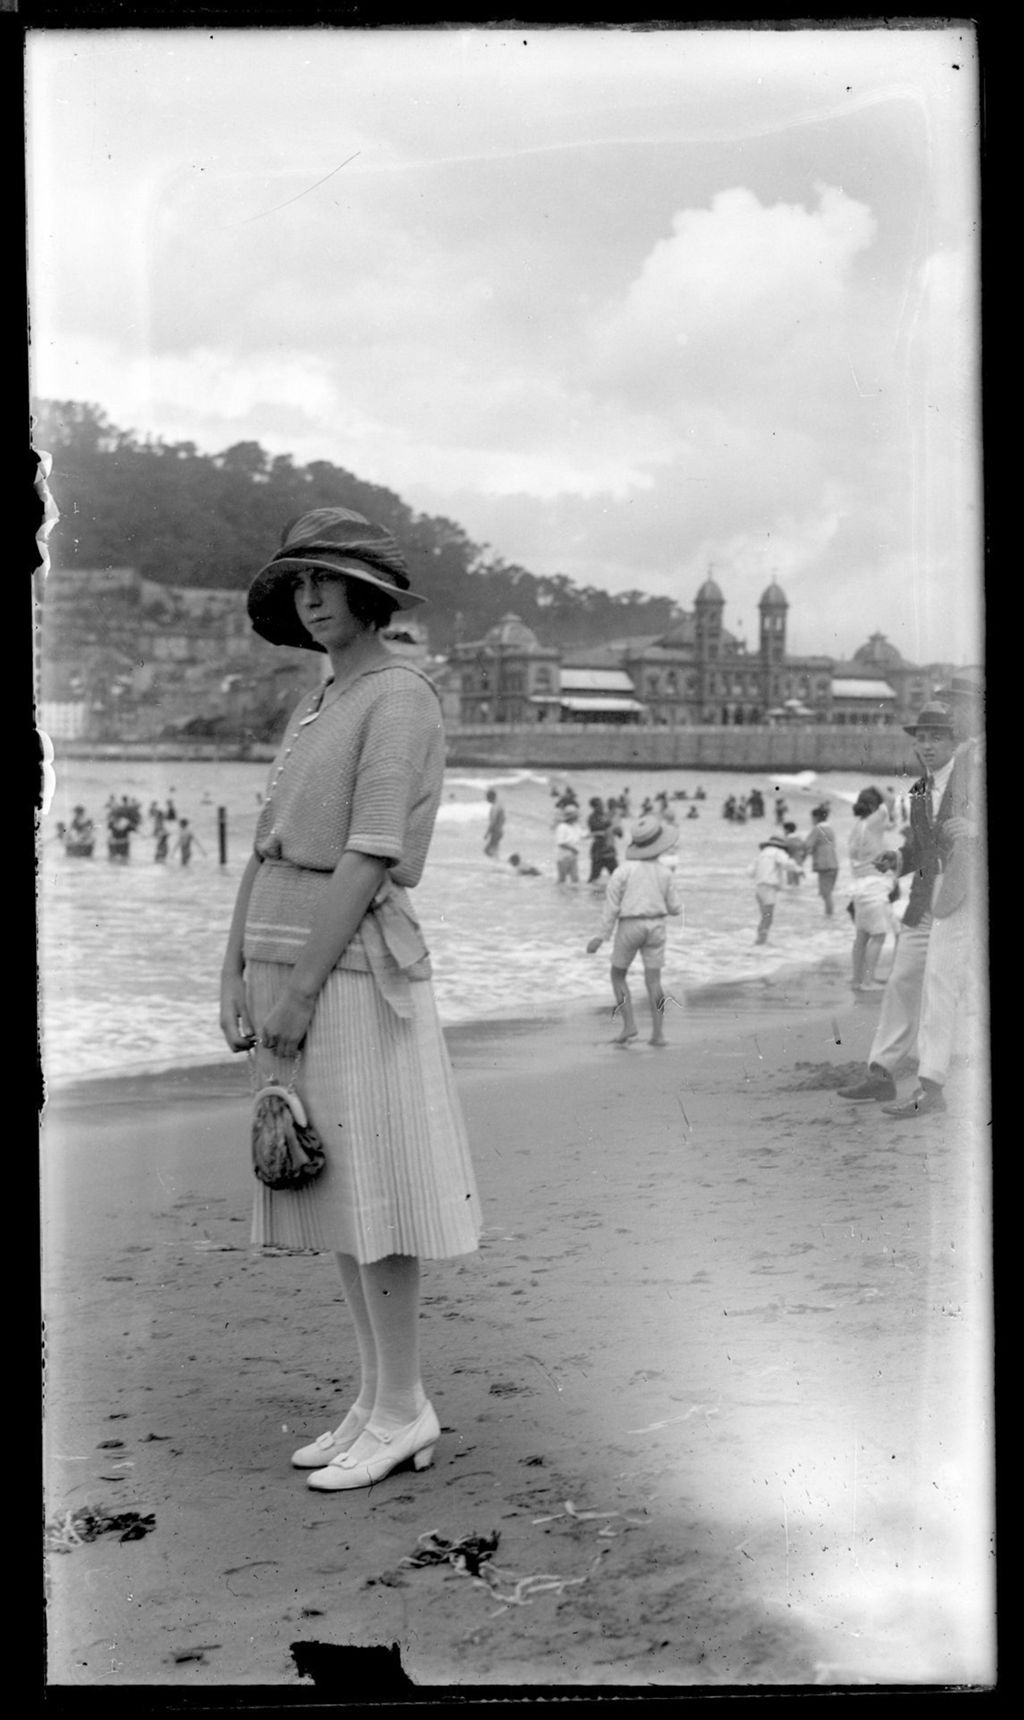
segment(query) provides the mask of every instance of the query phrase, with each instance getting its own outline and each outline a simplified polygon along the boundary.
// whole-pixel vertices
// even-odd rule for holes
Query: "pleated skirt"
[[[382,996],[372,975],[336,969],[323,986],[298,1064],[295,1087],[325,1146],[326,1164],[318,1178],[304,1189],[275,1192],[256,1181],[251,1241],[254,1245],[343,1252],[366,1264],[394,1253],[436,1260],[473,1252],[480,1243],[480,1204],[463,1120],[430,980],[411,982],[412,1015],[399,1018]],[[255,961],[247,965],[247,985],[254,1022],[259,1026],[292,972],[288,965]],[[260,1064],[259,1079],[287,1079],[291,1070]]]

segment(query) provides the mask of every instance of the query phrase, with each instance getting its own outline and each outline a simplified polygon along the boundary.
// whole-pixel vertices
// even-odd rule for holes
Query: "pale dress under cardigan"
[[[322,689],[299,704],[276,759],[256,831],[255,850],[262,860],[250,895],[243,948],[249,1005],[258,1031],[309,934],[318,899],[346,849],[383,857],[389,874],[363,921],[322,988],[299,1060],[294,1085],[324,1143],[328,1163],[319,1177],[303,1191],[272,1191],[257,1182],[252,1232],[255,1245],[345,1252],[366,1263],[394,1253],[442,1259],[476,1250],[480,1232],[479,1200],[462,1115],[434,999],[427,949],[407,895],[421,876],[443,787],[444,739],[439,699],[427,677],[398,661],[368,670],[335,700],[321,704]],[[288,1078],[292,1070],[260,1051],[258,1079]]]
[[[873,864],[884,852],[896,849],[901,845],[894,835],[895,826],[884,803],[865,818],[855,818],[849,837],[848,849],[853,876],[852,895],[855,929],[869,936],[888,935],[896,926],[889,899],[893,886],[892,875],[880,873]]]

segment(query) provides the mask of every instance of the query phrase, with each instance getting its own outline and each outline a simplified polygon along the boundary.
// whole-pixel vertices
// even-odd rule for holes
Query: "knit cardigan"
[[[293,964],[309,937],[313,918],[343,853],[353,851],[385,859],[389,875],[337,966],[373,972],[393,1002],[401,994],[400,975],[416,979],[430,974],[427,949],[404,890],[420,882],[442,792],[445,744],[440,701],[431,681],[411,665],[395,662],[366,671],[335,700],[322,705],[323,689],[317,689],[297,706],[272,769],[255,834],[255,851],[260,860],[249,902],[243,947],[245,958]]]

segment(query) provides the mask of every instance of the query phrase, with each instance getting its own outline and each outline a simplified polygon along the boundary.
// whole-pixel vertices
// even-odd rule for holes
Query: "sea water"
[[[847,961],[853,929],[845,912],[850,872],[845,857],[854,798],[867,777],[835,773],[776,778],[755,773],[587,770],[564,775],[537,771],[449,769],[425,874],[412,899],[431,951],[439,1013],[446,1024],[490,1016],[541,1017],[580,1007],[610,1008],[609,942],[593,957],[584,948],[598,928],[604,889],[588,886],[587,842],[581,848],[579,887],[559,886],[554,877],[555,792],[571,780],[585,826],[589,797],[619,795],[627,785],[635,816],[646,798],[665,790],[680,830],[675,866],[685,912],[669,924],[664,984],[673,1010],[704,987],[771,979],[786,970]],[[57,757],[55,791],[39,826],[40,997],[44,1075],[50,1087],[81,1077],[232,1059],[218,1028],[219,972],[232,908],[269,771],[264,763],[157,761],[64,761]],[[811,829],[810,807],[830,799],[841,867],[833,920],[825,919],[813,875],[782,892],[767,945],[753,944],[758,915],[751,872],[758,846],[775,828],[773,798],[778,785],[801,835]],[[103,816],[108,799],[123,795],[163,806],[170,797],[199,839],[189,866],[156,862],[148,817],[133,838],[128,863],[108,860]],[[56,829],[82,803],[98,827],[94,859],[66,858]],[[483,855],[487,787],[495,787],[506,809],[505,833],[497,859]],[[727,795],[745,796],[755,786],[765,795],[766,818],[735,825],[721,815]],[[518,877],[507,862],[513,852],[541,870],[538,877]],[[225,861],[219,857],[220,808],[227,837]],[[640,966],[633,991],[643,1001]]]

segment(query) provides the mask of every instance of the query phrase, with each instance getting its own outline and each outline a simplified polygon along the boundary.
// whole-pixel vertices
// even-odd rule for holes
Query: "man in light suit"
[[[900,853],[883,855],[876,864],[880,871],[891,866],[902,876],[913,873],[909,898],[897,938],[895,956],[883,995],[878,1025],[870,1048],[867,1074],[856,1083],[838,1090],[838,1097],[853,1102],[897,1100],[894,1072],[904,1058],[914,1053],[917,1042],[926,961],[932,923],[932,904],[942,864],[942,830],[952,811],[950,787],[957,743],[948,709],[935,701],[923,707],[915,724],[907,726],[906,732],[913,737],[924,774],[912,784],[909,793],[909,832]]]
[[[951,686],[937,695],[949,708],[957,745],[948,790],[950,809],[938,835],[941,869],[936,883],[922,992],[921,1018],[918,1034],[918,1085],[908,1099],[881,1107],[886,1114],[906,1121],[945,1110],[944,1088],[952,1059],[963,1033],[965,1004],[986,971],[986,936],[987,886],[985,858],[984,685],[980,671],[953,677]]]

